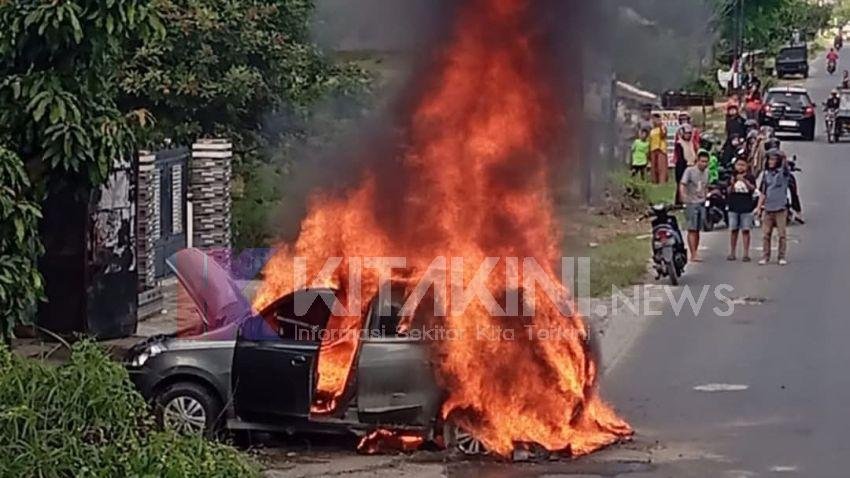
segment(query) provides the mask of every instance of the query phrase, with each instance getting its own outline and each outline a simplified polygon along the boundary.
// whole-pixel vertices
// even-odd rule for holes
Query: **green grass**
[[[667,183],[661,184],[657,184],[647,183],[646,188],[646,200],[649,205],[661,203],[669,204],[673,202],[675,194],[675,181],[672,176]]]
[[[590,250],[590,293],[592,297],[604,297],[610,295],[612,291],[612,286],[622,288],[640,283],[646,272],[649,247],[648,241],[630,234],[618,236]]]

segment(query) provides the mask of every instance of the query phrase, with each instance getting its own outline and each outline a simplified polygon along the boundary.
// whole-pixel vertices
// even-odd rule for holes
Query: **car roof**
[[[769,89],[767,93],[791,93],[804,94],[808,94],[808,92],[805,88],[801,87],[789,86],[784,86],[782,87],[774,87]]]

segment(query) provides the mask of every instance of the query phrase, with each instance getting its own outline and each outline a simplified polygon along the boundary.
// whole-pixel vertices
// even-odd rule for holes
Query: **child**
[[[632,176],[639,175],[642,180],[645,180],[647,167],[649,160],[649,151],[650,147],[648,139],[649,133],[649,129],[641,129],[631,148],[631,168]]]
[[[737,159],[734,165],[734,175],[728,188],[729,222],[731,251],[728,260],[735,261],[736,257],[739,232],[743,237],[743,262],[751,262],[749,254],[751,235],[751,231],[754,225],[754,211],[756,204],[753,196],[756,189],[756,180],[749,172],[749,163],[742,157]]]

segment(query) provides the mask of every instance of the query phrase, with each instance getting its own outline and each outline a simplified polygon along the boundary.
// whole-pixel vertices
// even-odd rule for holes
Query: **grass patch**
[[[611,294],[612,286],[622,288],[640,283],[646,272],[649,245],[647,239],[639,239],[634,235],[620,235],[589,250],[590,264],[590,293],[592,297],[604,297]]]
[[[662,184],[658,184],[646,183],[646,203],[649,205],[661,203],[670,204],[675,200],[675,178],[671,177],[669,182]]]

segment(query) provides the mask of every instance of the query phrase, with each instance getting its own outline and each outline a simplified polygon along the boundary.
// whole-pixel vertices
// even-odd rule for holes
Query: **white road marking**
[[[798,467],[794,466],[773,466],[775,467],[771,467],[770,471],[772,472],[781,473],[789,473],[798,471]]]
[[[738,384],[712,383],[708,384],[700,385],[693,387],[693,390],[703,392],[708,392],[712,393],[717,392],[729,392],[746,391],[749,387],[748,385]]]

